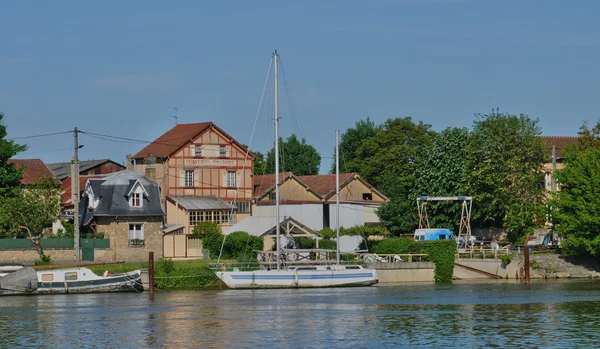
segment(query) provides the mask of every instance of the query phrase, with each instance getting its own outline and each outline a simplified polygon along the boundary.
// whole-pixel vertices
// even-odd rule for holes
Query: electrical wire
[[[36,138],[51,136],[65,134],[75,132],[73,130],[61,132],[42,134],[29,136],[18,137],[10,138],[6,139],[9,141],[25,139],[29,139]]]

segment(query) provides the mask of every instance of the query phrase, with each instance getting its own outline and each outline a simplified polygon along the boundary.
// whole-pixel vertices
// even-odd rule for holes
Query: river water
[[[226,348],[247,347],[300,348],[459,347],[464,348],[501,347],[590,348],[600,346],[600,281],[537,281],[528,286],[519,282],[496,281],[492,282],[440,284],[417,284],[402,286],[378,286],[355,288],[285,290],[229,290],[156,292],[153,299],[146,293],[0,297],[0,348]]]

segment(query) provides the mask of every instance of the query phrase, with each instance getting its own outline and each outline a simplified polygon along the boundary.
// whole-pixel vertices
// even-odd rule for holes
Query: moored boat
[[[36,294],[77,293],[114,292],[142,291],[143,289],[140,270],[117,274],[112,275],[108,273],[102,276],[95,275],[90,269],[83,267],[41,270],[36,271],[31,267],[24,267],[0,278],[0,295]]]

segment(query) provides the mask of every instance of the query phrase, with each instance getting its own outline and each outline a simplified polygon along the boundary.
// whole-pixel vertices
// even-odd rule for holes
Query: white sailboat
[[[360,265],[345,265],[340,263],[339,238],[339,158],[338,154],[339,142],[339,136],[336,130],[336,197],[337,233],[336,264],[284,265],[280,243],[280,197],[279,188],[280,184],[279,167],[279,142],[278,89],[278,54],[276,50],[273,54],[274,68],[274,82],[275,132],[275,141],[276,215],[276,269],[244,270],[233,268],[230,272],[225,265],[221,265],[219,270],[214,272],[229,288],[287,288],[320,287],[365,286],[376,284],[378,280],[376,270],[364,268]]]

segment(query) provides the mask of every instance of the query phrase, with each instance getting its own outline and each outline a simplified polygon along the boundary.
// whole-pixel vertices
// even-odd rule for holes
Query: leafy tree
[[[204,239],[208,237],[216,236],[220,236],[222,233],[221,227],[215,222],[203,221],[204,222],[199,222],[195,224],[192,232],[192,237]]]
[[[364,120],[357,121],[354,128],[348,128],[340,137],[340,142],[339,146],[340,150],[340,172],[359,172],[361,163],[363,159],[359,156],[358,151],[365,142],[374,137],[377,131],[381,130],[381,126],[377,125],[368,117]],[[335,162],[333,160],[330,173],[335,173]],[[335,160],[335,149],[334,151],[333,157]]]
[[[567,240],[560,245],[565,253],[575,255],[590,255],[600,259],[600,144],[598,136],[600,128],[599,122],[590,130],[587,124],[583,125],[579,134],[580,136],[572,149],[564,150],[565,156],[565,168],[556,172],[556,178],[560,185],[560,190],[554,193],[551,203],[553,221],[556,225],[557,232]]]
[[[357,151],[357,156],[361,159],[360,163],[359,174],[375,187],[392,199],[388,202],[384,203],[378,211],[380,219],[392,234],[407,233],[412,231],[417,223],[415,200],[416,192],[415,187],[416,179],[415,174],[423,160],[423,150],[430,142],[435,133],[429,130],[431,126],[421,122],[416,123],[409,117],[402,118],[388,119],[376,133],[373,137],[364,142]]]
[[[7,132],[6,127],[2,121],[4,114],[0,112],[0,197],[9,195],[12,190],[19,187],[24,170],[24,168],[19,169],[13,164],[9,164],[8,160],[21,152],[25,151],[28,147],[25,145],[20,145],[13,143],[15,142],[6,140]]]
[[[469,179],[469,189],[474,197],[474,222],[481,226],[505,227],[509,232],[509,240],[516,241],[543,221],[543,207],[544,194],[540,184],[543,183],[543,165],[547,159],[538,119],[533,120],[525,115],[502,114],[496,110],[489,114],[478,114],[467,147],[467,157],[466,166]]]
[[[423,163],[417,172],[417,185],[418,195],[437,196],[447,196],[470,195],[467,188],[466,165],[466,147],[469,137],[468,128],[447,128],[437,135],[426,149]],[[454,201],[428,203],[428,214],[431,227],[445,228],[453,230],[460,223],[461,203]]]
[[[15,190],[15,195],[8,197],[0,198],[0,226],[5,231],[5,235],[14,236],[27,236],[35,246],[42,260],[46,258],[42,249],[40,239],[45,229],[50,226],[60,213],[61,203],[60,189],[56,182],[50,178],[44,178],[39,180],[37,184]]]
[[[318,174],[321,160],[321,156],[314,147],[314,146],[307,144],[304,137],[300,141],[294,133],[287,140],[279,139],[280,153],[280,172],[291,172],[298,176],[307,175],[314,175]],[[267,173],[275,173],[275,153],[274,148],[267,153]]]
[[[255,154],[254,165],[253,173],[256,175],[260,175],[268,173],[266,171],[267,167],[265,159],[264,154],[261,153],[257,151],[253,153]]]

